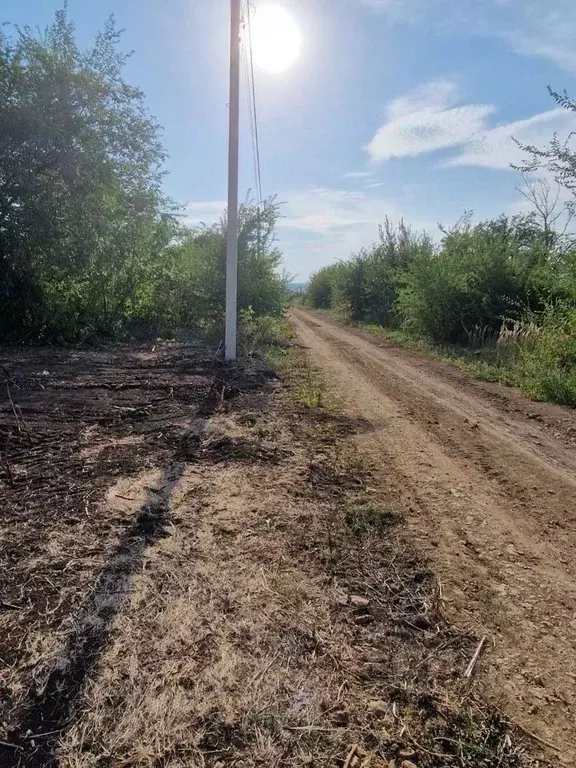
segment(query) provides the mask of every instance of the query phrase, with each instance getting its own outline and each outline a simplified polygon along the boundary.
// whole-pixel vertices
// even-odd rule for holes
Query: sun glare
[[[302,36],[294,20],[288,11],[280,5],[262,5],[256,10],[252,23],[252,41],[254,61],[260,67],[268,71],[277,73],[285,71],[296,61],[299,56],[302,44]]]

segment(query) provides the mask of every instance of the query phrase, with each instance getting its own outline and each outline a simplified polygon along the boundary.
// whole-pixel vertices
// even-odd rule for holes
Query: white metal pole
[[[231,0],[230,66],[229,134],[228,175],[227,241],[226,284],[225,360],[235,360],[237,353],[237,298],[238,224],[238,187],[239,165],[239,100],[240,78],[240,0]]]

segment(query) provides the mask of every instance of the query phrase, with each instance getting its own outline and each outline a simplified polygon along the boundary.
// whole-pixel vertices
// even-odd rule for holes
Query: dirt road
[[[363,333],[338,326],[318,314],[296,308],[292,318],[299,337],[326,378],[328,388],[340,401],[349,414],[366,422],[359,443],[379,479],[373,492],[383,502],[404,512],[411,533],[442,581],[446,609],[452,620],[490,639],[482,663],[490,696],[519,724],[556,747],[559,761],[567,765],[576,765],[576,506],[576,413],[550,404],[536,404],[501,386],[482,383],[443,363],[424,358]]]

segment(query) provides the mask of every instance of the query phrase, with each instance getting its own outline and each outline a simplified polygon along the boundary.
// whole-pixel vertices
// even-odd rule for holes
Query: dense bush
[[[416,235],[402,222],[395,228],[387,218],[383,227],[379,227],[379,241],[353,255],[348,261],[324,267],[311,277],[306,296],[306,302],[312,307],[337,309],[353,322],[368,322],[392,325],[399,321],[397,301],[401,275],[408,265],[421,254],[433,252],[431,240],[425,235]]]
[[[336,282],[336,274],[343,266],[339,264],[324,267],[317,271],[310,279],[305,296],[306,303],[313,307],[320,309],[328,309],[334,306],[333,292]]]
[[[401,224],[396,230],[387,223],[375,245],[352,256],[348,261],[322,269],[312,277],[306,300],[312,307],[332,309],[349,321],[402,329],[413,336],[436,344],[449,346],[451,355],[470,349],[479,354],[472,364],[482,374],[516,383],[534,398],[576,405],[576,251],[567,238],[551,236],[549,231],[544,232],[536,215],[523,215],[510,218],[503,217],[473,225],[467,215],[434,246],[428,236],[416,236]]]
[[[110,20],[88,50],[81,50],[75,40],[74,28],[65,10],[57,12],[54,24],[43,33],[20,29],[10,36],[0,27],[0,340],[27,340],[76,341],[99,335],[116,335],[132,321],[159,324],[173,323],[218,328],[222,321],[224,297],[225,220],[211,228],[189,230],[179,225],[174,206],[161,194],[163,154],[158,123],[147,113],[142,92],[122,79],[126,56],[118,50],[120,35]],[[239,307],[252,306],[257,313],[281,313],[285,287],[278,270],[280,255],[273,245],[273,233],[278,211],[273,199],[261,207],[247,204],[242,207],[239,252]]]
[[[576,305],[572,302],[558,302],[549,304],[541,313],[531,313],[525,318],[536,330],[532,338],[519,343],[519,385],[536,400],[549,400],[566,405],[576,406]]]
[[[225,297],[226,234],[227,221],[224,216],[221,221],[213,226],[194,229],[183,229],[172,244],[165,249],[160,273],[153,282],[156,294],[151,306],[150,321],[208,329],[221,332]],[[258,206],[247,202],[240,207],[239,218],[238,269],[238,299],[239,311],[249,308],[257,315],[281,316],[287,296],[286,281],[279,272],[281,254],[274,245],[274,229],[280,211],[273,198]]]
[[[543,297],[543,287],[535,284],[541,279],[537,267],[542,255],[539,239],[528,243],[522,240],[526,229],[526,217],[502,218],[472,226],[468,217],[445,235],[439,247],[428,251],[420,251],[408,264],[400,279],[402,286],[399,296],[399,308],[405,327],[435,342],[468,344],[474,338],[491,337],[498,333],[504,319],[516,316],[533,302],[537,304]],[[547,287],[551,292],[554,287],[551,278]]]

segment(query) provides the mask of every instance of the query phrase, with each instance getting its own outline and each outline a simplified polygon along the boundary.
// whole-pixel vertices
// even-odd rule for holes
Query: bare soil
[[[0,406],[2,461],[0,527],[0,765],[4,768],[150,768],[334,766],[338,768],[535,768],[546,763],[530,756],[530,740],[480,703],[474,682],[482,666],[467,680],[464,674],[479,637],[444,620],[442,588],[405,536],[405,495],[396,487],[382,493],[380,460],[372,472],[358,456],[353,435],[375,429],[371,421],[295,405],[289,376],[284,386],[257,359],[233,368],[217,362],[205,348],[173,343],[60,352],[55,350],[1,351],[0,360],[5,379]]]
[[[240,378],[244,391],[262,387],[269,375],[262,371],[237,371],[220,364],[204,346],[145,343],[78,350],[29,349],[18,352],[10,349],[0,351],[0,495],[0,739],[10,743],[38,733],[58,732],[77,706],[84,686],[106,647],[109,629],[128,596],[131,574],[142,566],[147,549],[165,535],[167,503],[182,470],[188,443],[193,450],[198,440],[192,433],[183,444],[182,435],[237,393]],[[47,753],[33,758],[31,765],[48,766]],[[21,751],[3,747],[20,765]],[[0,754],[0,765],[8,765],[5,755]],[[66,657],[74,659],[67,667],[61,660]]]
[[[356,442],[372,469],[374,499],[396,497],[399,509],[405,514],[411,537],[440,578],[447,613],[455,624],[490,640],[481,661],[487,691],[495,705],[549,746],[555,762],[576,765],[576,510],[576,412],[555,405],[531,402],[514,390],[476,380],[446,364],[420,356],[358,330],[341,327],[320,314],[296,308],[292,317],[299,337],[349,416],[361,419],[367,424]]]

